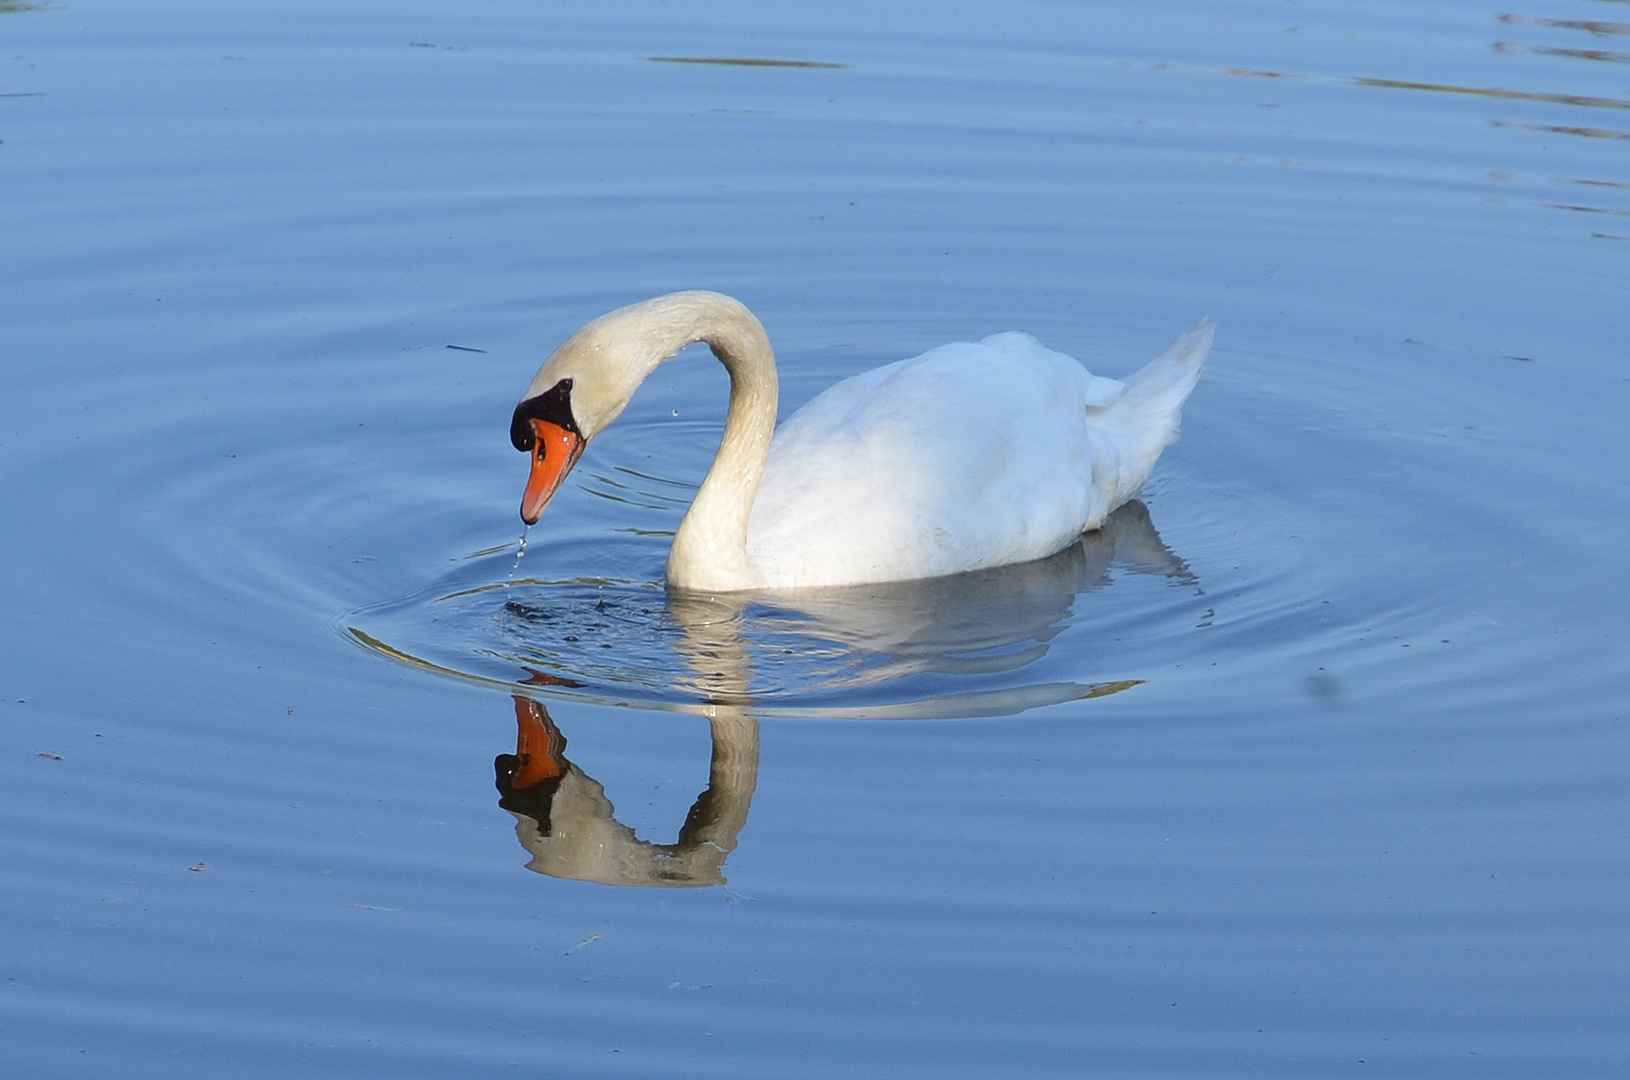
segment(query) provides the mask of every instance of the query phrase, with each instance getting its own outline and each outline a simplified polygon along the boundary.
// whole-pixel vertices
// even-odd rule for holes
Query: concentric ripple
[[[1143,681],[1116,669],[1116,657],[1132,637],[1156,637],[1194,619],[1199,590],[1189,569],[1161,543],[1144,505],[1135,502],[1117,513],[1106,528],[1048,560],[938,579],[753,596],[673,594],[654,582],[583,578],[503,578],[515,561],[512,548],[463,560],[451,574],[410,596],[360,611],[346,619],[345,632],[364,646],[415,666],[524,693],[692,711],[717,703],[746,704],[762,715],[885,718],[991,716],[1116,693]],[[1080,658],[1093,650],[1054,648],[1073,636],[1117,642],[1085,680]]]

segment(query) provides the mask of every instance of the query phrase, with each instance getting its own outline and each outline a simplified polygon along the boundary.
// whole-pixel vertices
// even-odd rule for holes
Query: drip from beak
[[[584,449],[585,444],[580,434],[543,419],[531,418],[528,422],[533,433],[531,469],[520,509],[521,518],[529,526],[535,524]]]

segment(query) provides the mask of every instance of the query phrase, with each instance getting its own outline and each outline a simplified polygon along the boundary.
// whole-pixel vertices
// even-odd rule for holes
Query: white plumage
[[[516,415],[566,379],[573,417],[585,441],[617,415],[649,371],[689,343],[707,341],[732,374],[730,413],[718,456],[676,538],[667,569],[670,584],[699,590],[790,589],[924,578],[1043,558],[1064,548],[1138,492],[1163,449],[1177,438],[1182,406],[1195,384],[1212,341],[1212,325],[1203,321],[1126,382],[1100,377],[1021,332],[1000,333],[976,343],[956,343],[846,379],[818,395],[785,421],[763,448],[775,415],[775,361],[761,326],[740,302],[714,293],[679,293],[615,311],[580,330],[544,364]]]

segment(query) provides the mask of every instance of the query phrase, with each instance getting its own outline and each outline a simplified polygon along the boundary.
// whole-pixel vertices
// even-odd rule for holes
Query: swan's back
[[[923,578],[1042,558],[1061,550],[1139,491],[1163,448],[1177,438],[1182,405],[1195,385],[1212,341],[1212,327],[1203,321],[1126,382],[1095,376],[1074,360],[1017,331],[950,345],[844,380],[811,400],[776,431],[748,528],[748,557],[771,588],[796,588]]]
[[[920,578],[1045,557],[1073,541],[1091,512],[1092,451],[1085,414],[1088,403],[1111,403],[1122,391],[1122,383],[1094,377],[1071,358],[1045,348],[1028,335],[1008,332],[975,344],[957,343],[840,382],[812,400],[777,429],[749,525],[748,555],[771,587],[795,587]]]

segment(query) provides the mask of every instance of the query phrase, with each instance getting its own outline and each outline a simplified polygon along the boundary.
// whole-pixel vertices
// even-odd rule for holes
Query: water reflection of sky
[[[1020,1075],[1392,1072],[1610,1076],[1623,1059],[1627,866],[1623,536],[1630,385],[1623,370],[1629,7],[1604,0],[1551,0],[1523,6],[1283,3],[543,7],[494,3],[124,7],[0,2],[0,312],[4,315],[0,658],[0,1022],[18,1075],[483,1076],[530,1068],[585,1075]],[[789,409],[837,378],[953,340],[1021,327],[1108,376],[1126,373],[1203,313],[1218,321],[1218,350],[1144,499],[1155,543],[1098,538],[1053,567],[866,603],[676,607],[659,586],[665,543],[718,438],[725,377],[705,354],[667,365],[587,458],[514,569],[520,470],[503,425],[542,352],[585,319],[642,295],[701,285],[741,294],[771,330]],[[705,886],[619,890],[605,880]]]
[[[1297,80],[1333,79],[1364,88],[1469,96],[1512,104],[1512,111],[1486,116],[1486,123],[1498,129],[1545,134],[1559,134],[1610,140],[1630,140],[1630,133],[1621,122],[1630,105],[1630,97],[1571,93],[1558,88],[1568,85],[1568,67],[1521,64],[1528,57],[1630,64],[1630,52],[1574,47],[1537,40],[1496,40],[1490,46],[1493,52],[1516,61],[1507,69],[1488,72],[1501,82],[1495,85],[1469,85],[1397,77],[1313,75],[1290,71],[1231,68],[1226,73],[1238,77]],[[1581,33],[1597,40],[1630,33],[1630,23],[1620,22],[1532,17],[1507,13],[1498,15],[1499,22],[1533,38],[1549,38],[1559,42],[1577,40]],[[1579,116],[1601,119],[1573,124],[1535,122],[1518,111],[1524,103],[1566,106],[1582,110]],[[1577,200],[1567,203],[1544,203],[1555,209],[1630,216],[1630,203],[1593,205]],[[1616,180],[1552,176],[1550,183],[1579,185],[1597,189],[1626,187]],[[1512,173],[1492,172],[1492,179],[1512,180]]]

